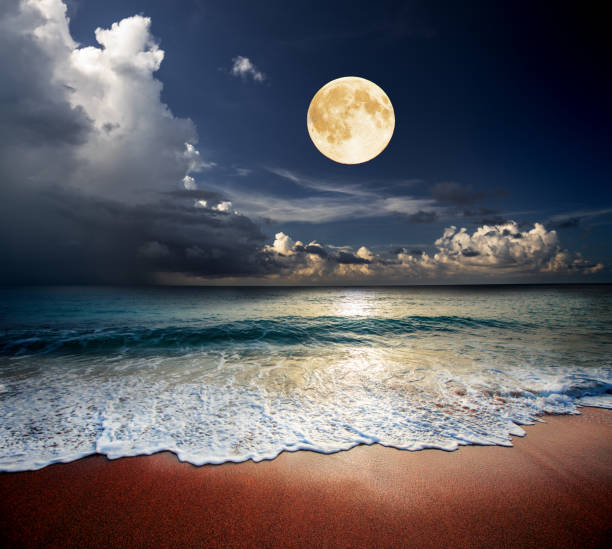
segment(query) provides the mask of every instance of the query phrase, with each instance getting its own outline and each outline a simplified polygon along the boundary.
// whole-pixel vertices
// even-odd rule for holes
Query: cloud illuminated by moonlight
[[[442,236],[435,241],[436,252],[432,254],[411,252],[402,249],[388,255],[374,252],[363,246],[355,252],[350,248],[340,248],[322,245],[316,242],[305,245],[301,242],[296,242],[282,232],[277,234],[273,243],[265,247],[266,252],[273,254],[284,270],[284,275],[296,281],[362,281],[391,280],[400,282],[436,280],[468,274],[486,277],[552,273],[563,274],[579,273],[592,274],[604,269],[602,264],[595,264],[585,259],[579,254],[562,249],[555,231],[547,231],[543,225],[536,222],[531,230],[521,231],[516,222],[510,221],[504,224],[481,226],[470,234],[465,228],[457,229],[454,225],[445,229]]]

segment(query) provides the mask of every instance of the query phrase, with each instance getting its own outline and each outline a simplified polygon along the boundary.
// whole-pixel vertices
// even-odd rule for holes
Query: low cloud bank
[[[578,253],[572,253],[562,248],[556,232],[548,230],[538,222],[529,230],[521,231],[515,221],[502,224],[481,226],[471,233],[465,228],[448,227],[435,243],[438,252],[431,254],[421,251],[396,250],[392,253],[377,253],[363,246],[355,251],[350,247],[339,248],[314,242],[307,244],[292,239],[284,233],[278,233],[273,243],[265,247],[264,251],[272,256],[281,269],[277,276],[282,276],[298,282],[360,282],[369,283],[380,281],[403,283],[449,280],[467,275],[483,278],[532,276],[584,274],[593,274],[603,269],[603,265],[590,262]]]

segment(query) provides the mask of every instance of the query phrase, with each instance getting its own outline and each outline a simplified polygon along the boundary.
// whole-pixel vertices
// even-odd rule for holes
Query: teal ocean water
[[[308,288],[0,288],[0,471],[34,469],[99,452],[111,458],[169,450],[193,464],[269,459],[286,450],[340,451],[356,445],[377,443],[409,450],[432,448],[453,450],[465,444],[511,445],[511,435],[524,435],[522,427],[546,413],[577,413],[582,406],[612,407],[612,286],[504,286],[496,287]]]

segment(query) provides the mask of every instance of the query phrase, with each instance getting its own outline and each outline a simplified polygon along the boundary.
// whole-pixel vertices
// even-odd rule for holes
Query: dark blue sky
[[[157,77],[164,83],[163,99],[177,116],[192,118],[198,128],[201,154],[220,165],[252,169],[250,176],[237,179],[220,170],[205,175],[217,185],[272,193],[286,197],[299,196],[303,190],[265,171],[265,167],[280,167],[305,177],[359,183],[393,193],[388,186],[407,180],[420,180],[410,188],[410,196],[428,197],[431,184],[454,181],[485,197],[460,206],[476,212],[483,208],[496,212],[450,222],[474,226],[483,218],[499,216],[522,221],[545,221],[560,213],[582,218],[563,230],[563,242],[603,258],[612,256],[609,240],[611,215],[587,216],[587,212],[611,207],[610,170],[611,89],[609,68],[610,38],[596,10],[543,3],[501,2],[309,2],[305,3],[230,1],[157,2],[128,0],[100,2],[81,1],[71,7],[71,31],[81,44],[92,43],[94,29],[139,12],[152,18],[152,31],[167,54]],[[350,166],[333,164],[313,147],[306,130],[305,115],[311,97],[325,82],[343,75],[359,75],[378,83],[392,99],[396,115],[396,133],[383,155],[364,165]],[[338,244],[405,245],[434,241],[449,219],[419,225],[392,215],[388,218],[324,223],[274,223],[265,229],[268,234],[282,229],[303,240],[317,239]],[[267,77],[263,83],[235,78],[228,74],[232,57],[246,55]],[[579,242],[588,230],[588,242]]]
[[[166,55],[155,76],[163,83],[162,99],[176,117],[192,119],[199,138],[198,147],[204,160],[216,164],[194,176],[199,189],[216,193],[253,221],[270,241],[281,231],[300,241],[385,250],[415,248],[435,252],[434,243],[451,224],[474,232],[479,226],[515,220],[524,231],[537,222],[557,232],[561,246],[606,266],[594,279],[609,279],[612,251],[611,139],[612,91],[609,63],[611,39],[603,16],[596,7],[565,6],[544,2],[385,2],[187,1],[81,0],[68,4],[71,36],[82,46],[97,46],[94,31],[136,14],[151,17],[151,32]],[[339,165],[322,156],[311,142],[306,129],[306,112],[312,96],[325,82],[346,75],[362,76],[380,85],[392,101],[396,117],[395,134],[381,156],[361,165]],[[266,76],[263,81],[231,75],[233,58],[245,56]]]

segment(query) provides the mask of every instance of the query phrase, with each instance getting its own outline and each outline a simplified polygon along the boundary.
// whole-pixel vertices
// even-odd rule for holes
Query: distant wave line
[[[364,338],[430,332],[457,332],[469,329],[476,330],[487,328],[510,330],[533,328],[533,324],[507,320],[451,316],[428,316],[417,315],[400,318],[386,318],[364,317],[348,318],[336,316],[326,316],[310,318],[289,316],[272,319],[258,319],[229,322],[194,327],[174,326],[156,328],[119,326],[106,328],[69,330],[54,328],[37,329],[31,328],[11,329],[0,332],[0,355],[9,356],[34,353],[106,352],[114,350],[131,349],[196,347],[223,343],[259,341],[283,345],[322,343],[332,343],[351,344],[363,342]]]

